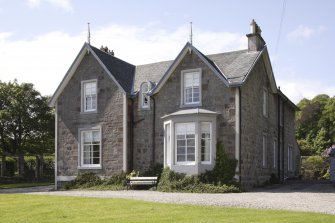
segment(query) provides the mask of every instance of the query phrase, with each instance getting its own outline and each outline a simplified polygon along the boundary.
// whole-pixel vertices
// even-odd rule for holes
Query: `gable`
[[[159,81],[155,88],[152,90],[151,94],[153,94],[157,93],[166,82],[187,54],[194,53],[201,61],[205,63],[212,72],[216,75],[228,86],[229,84],[227,80],[224,76],[220,70],[215,64],[214,62],[210,60],[193,46],[188,42],[176,58],[172,63]]]
[[[97,61],[101,67],[105,70],[108,75],[116,84],[120,88],[124,94],[130,94],[132,90],[135,68],[135,66],[125,62],[96,48],[89,45],[89,44],[85,43],[78,54],[76,58],[72,64],[61,82],[49,102],[49,107],[54,107],[57,99],[64,89],[72,77],[85,56],[87,54],[91,53]]]

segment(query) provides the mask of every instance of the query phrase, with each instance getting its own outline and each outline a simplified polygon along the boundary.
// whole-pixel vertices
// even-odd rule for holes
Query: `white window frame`
[[[288,167],[288,171],[293,171],[293,148],[290,144],[288,147],[287,161]]]
[[[262,137],[262,166],[263,168],[267,167],[267,135],[264,133]]]
[[[79,129],[79,150],[80,156],[79,154],[80,159],[79,161],[80,165],[79,168],[88,169],[94,169],[99,168],[99,170],[102,166],[102,133],[100,125],[99,127],[96,127]],[[84,164],[84,144],[83,142],[84,138],[83,136],[84,132],[92,132],[94,131],[99,131],[100,138],[99,157],[99,164]]]
[[[198,127],[197,123],[193,122],[185,122],[181,123],[175,123],[175,133],[174,131],[175,139],[175,147],[174,151],[175,157],[175,163],[178,165],[193,165],[196,163],[197,159],[197,152],[199,147],[198,144],[198,137],[197,130],[198,132]],[[177,148],[178,150],[177,143],[178,139],[177,138],[177,125],[190,125],[188,124],[193,124],[194,126],[194,161],[189,161],[188,162],[187,157],[185,161],[178,161],[177,156]],[[186,158],[188,154],[187,151],[187,142],[185,146],[186,154],[185,152]],[[188,139],[186,137],[185,139],[186,143]]]
[[[173,137],[172,134],[172,122],[170,121],[166,122],[164,122],[164,148],[165,156],[164,167],[171,166],[172,164],[173,151],[172,150]]]
[[[199,136],[200,140],[200,145],[199,143],[200,151],[199,149],[200,157],[200,162],[203,164],[211,164],[212,162],[212,140],[213,142],[212,137],[212,123],[210,122],[200,122],[200,138]],[[207,161],[202,161],[202,144],[201,142],[203,138],[202,137],[202,124],[209,124],[209,132],[210,136],[209,141],[210,139],[209,148],[209,160]]]
[[[193,69],[185,70],[181,71],[181,107],[185,107],[200,106],[202,105],[202,72],[201,68],[197,68],[199,69]],[[199,83],[199,101],[197,102],[186,102],[186,95],[185,91],[186,91],[184,84],[185,86],[185,75],[189,74],[190,73],[198,73]]]
[[[262,112],[264,117],[268,117],[268,103],[269,97],[268,90],[265,88],[263,88],[262,97],[263,102],[262,103]]]
[[[140,87],[140,108],[143,109],[150,109],[150,96],[147,94],[150,90],[150,86],[149,82],[143,82]],[[144,85],[147,85],[147,91],[145,92],[143,91]],[[145,103],[145,98],[147,98],[147,103]]]
[[[81,110],[84,114],[85,113],[97,112],[98,104],[98,84],[97,79],[93,79],[89,80],[86,80],[81,82]],[[96,91],[96,100],[95,109],[86,109],[86,95],[85,88],[86,84],[90,84],[91,83],[95,83]]]
[[[276,169],[277,169],[277,159],[278,153],[277,155],[278,151],[277,145],[277,141],[278,140],[274,139],[273,144],[273,168]]]

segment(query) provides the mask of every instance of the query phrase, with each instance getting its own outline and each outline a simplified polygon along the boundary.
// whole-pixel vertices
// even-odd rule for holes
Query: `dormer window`
[[[88,81],[83,81],[82,84],[82,111],[85,112],[93,112],[97,111],[97,81],[95,80],[90,80]]]
[[[148,94],[149,90],[149,86],[148,82],[145,82],[141,84],[140,95],[140,104],[142,109],[149,109],[150,107],[150,96]]]
[[[182,93],[181,91],[182,99],[182,104],[183,106],[187,106],[200,105],[201,103],[201,69],[193,69],[195,70],[190,70],[182,71]]]

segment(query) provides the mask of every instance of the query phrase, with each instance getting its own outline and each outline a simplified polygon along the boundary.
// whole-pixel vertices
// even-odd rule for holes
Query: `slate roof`
[[[109,54],[90,45],[90,46],[95,53],[101,61],[122,87],[127,93],[131,93],[132,92],[133,82],[135,71],[135,66],[117,58]]]
[[[207,56],[202,54],[212,66],[216,69],[227,79],[229,83],[234,84],[242,84],[246,77],[249,71],[257,59],[261,52],[262,51],[254,52],[248,52],[248,50],[239,50],[241,51],[236,51],[224,53],[208,55]],[[163,76],[173,61],[167,61],[149,64],[137,66],[136,69],[135,76],[134,91],[138,91],[142,82],[147,81],[151,81],[157,83]]]
[[[139,90],[141,83],[146,81],[150,81],[157,84],[161,78],[162,78],[174,61],[172,60],[135,66],[119,59],[111,55],[92,46],[90,46],[97,56],[127,93],[134,93]],[[252,52],[248,52],[248,50],[238,50],[240,51],[235,51],[217,54],[205,55],[198,51],[213,67],[215,69],[231,84],[242,84],[261,52],[262,51]]]
[[[193,114],[204,114],[215,115],[219,114],[219,113],[205,109],[199,108],[193,108],[195,109],[190,109],[182,110],[166,115],[160,118],[164,118],[172,116],[186,115]]]
[[[136,66],[135,76],[134,83],[134,91],[138,91],[140,88],[141,83],[145,81],[151,81],[155,83],[159,83],[158,82],[162,77],[168,69],[173,62],[171,59],[170,61],[166,61],[155,63],[148,64]]]

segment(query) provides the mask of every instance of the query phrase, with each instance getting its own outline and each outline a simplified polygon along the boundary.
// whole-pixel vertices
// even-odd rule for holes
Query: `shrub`
[[[35,177],[36,161],[36,157],[30,156],[26,156],[24,159],[24,178],[30,180],[34,179]]]
[[[104,179],[104,180],[103,184],[106,185],[113,185],[126,186],[127,182],[127,180],[126,176],[127,176],[125,172],[121,172],[120,174],[115,174],[108,178]]]
[[[49,179],[50,179],[54,178],[55,168],[55,163],[54,156],[45,156],[43,160],[43,177]]]
[[[99,176],[92,172],[88,172],[84,173],[81,173],[77,176],[75,180],[73,181],[72,182],[70,186],[72,188],[87,188],[95,186],[102,184],[102,181]]]
[[[237,161],[236,159],[229,158],[228,154],[225,152],[224,147],[222,143],[217,143],[217,147],[215,165],[212,171],[206,171],[205,173],[200,175],[201,181],[204,182],[213,184],[217,185],[226,184],[230,184],[234,183],[234,178]]]
[[[185,174],[173,172],[169,168],[165,168],[162,173],[160,180],[158,184],[157,190],[165,192],[180,192],[203,193],[217,193],[240,192],[239,188],[233,185],[224,185],[226,184],[217,185],[201,182],[201,178],[197,175],[187,176]]]
[[[302,167],[303,177],[307,179],[321,179],[323,175],[327,173],[327,169],[329,168],[329,163],[320,156],[311,156],[306,159],[302,161]]]
[[[6,164],[5,162],[6,168],[6,176],[9,177],[13,177],[15,175],[16,167],[16,160],[11,157],[6,157]]]

